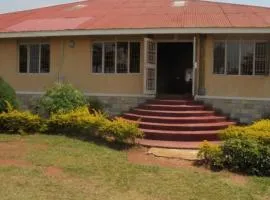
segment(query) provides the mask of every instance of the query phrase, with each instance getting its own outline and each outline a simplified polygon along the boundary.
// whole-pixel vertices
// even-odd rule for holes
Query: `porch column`
[[[199,59],[198,76],[198,95],[205,95],[206,91],[205,90],[205,59],[206,54],[205,50],[206,42],[206,37],[208,37],[204,34],[200,34],[199,39],[198,51],[199,51],[198,55]]]

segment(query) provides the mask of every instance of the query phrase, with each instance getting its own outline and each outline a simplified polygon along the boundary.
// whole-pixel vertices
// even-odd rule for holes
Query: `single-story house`
[[[90,96],[95,96],[110,104],[112,113],[124,111],[158,95],[167,94],[179,95],[190,94],[196,99],[207,103],[236,119],[246,122],[270,115],[270,78],[269,74],[270,32],[270,8],[197,0],[90,0],[5,14],[0,14],[0,75],[14,87],[19,97],[25,101],[44,92],[46,88],[56,82],[69,82]]]

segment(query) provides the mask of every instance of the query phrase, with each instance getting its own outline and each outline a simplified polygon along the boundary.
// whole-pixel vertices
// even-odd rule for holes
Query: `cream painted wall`
[[[208,35],[206,45],[205,74],[205,82],[206,94],[207,96],[236,97],[245,97],[266,98],[270,98],[270,76],[254,76],[232,75],[217,75],[213,74],[213,46],[214,40],[219,39],[249,39],[268,40],[270,39],[270,35],[245,35],[247,36],[232,35],[228,36],[224,35]]]
[[[95,37],[91,38],[87,37],[59,38],[50,38],[38,40],[37,39],[19,40],[12,39],[4,40],[0,40],[0,75],[18,91],[35,92],[41,92],[58,80],[71,83],[86,93],[130,94],[135,95],[143,94],[143,37],[138,38],[136,37],[121,37],[119,38],[110,36],[112,37]],[[91,41],[114,41],[116,40],[135,40],[141,42],[141,69],[139,74],[96,74],[92,73],[91,62],[92,64],[91,51]],[[39,42],[44,40],[50,43],[51,47],[51,66],[49,74],[22,74],[18,73],[18,53],[17,44],[21,42]],[[75,43],[75,48],[70,48],[68,44],[72,39]]]

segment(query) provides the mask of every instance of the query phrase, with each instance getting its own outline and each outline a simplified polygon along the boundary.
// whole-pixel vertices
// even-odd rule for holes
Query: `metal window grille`
[[[19,50],[20,54],[19,52],[19,72],[22,73],[27,73],[28,65],[28,50],[27,45],[20,45]]]
[[[225,42],[215,42],[214,47],[214,73],[217,74],[224,74],[225,72]]]
[[[140,73],[140,42],[98,42],[93,44],[92,49],[92,72],[95,73]]]
[[[120,42],[118,43],[117,44],[117,73],[127,73],[128,71],[128,43],[126,42]]]
[[[29,66],[29,72],[32,73],[39,73],[39,69],[40,57],[40,45],[36,44],[32,44],[32,46],[31,44],[29,48],[30,50],[30,57],[29,55],[30,60],[28,61],[30,61]]]
[[[268,73],[267,55],[267,43],[265,42],[257,42],[255,45],[255,75],[264,75]]]
[[[47,44],[42,44],[41,47],[41,51],[40,66],[40,73],[49,73],[50,69],[50,46]]]
[[[147,90],[155,90],[156,86],[155,76],[156,70],[151,68],[147,69],[147,75],[146,86]]]
[[[101,73],[102,71],[102,66],[103,60],[102,62],[103,52],[102,54],[103,50],[103,44],[101,43],[95,43],[94,45],[93,43],[92,65],[92,69],[94,73]]]
[[[156,64],[156,56],[155,58],[156,54],[156,47],[155,43],[151,42],[148,42],[148,48],[147,48],[148,50],[147,55],[148,63],[152,64]]]
[[[50,45],[48,44],[23,44],[19,45],[19,72],[22,73],[49,73],[50,69]]]
[[[140,43],[138,42],[131,42],[130,45],[130,73],[139,73],[140,71]]]
[[[254,57],[254,42],[250,41],[243,41],[241,45],[241,75],[253,75]]]
[[[240,61],[239,55],[240,51],[239,53],[240,46],[238,41],[228,41],[226,51],[227,51],[226,56],[226,68],[227,74],[234,75],[238,75],[239,73],[239,59]]]
[[[115,43],[105,43],[104,46],[104,72],[107,73],[114,73],[115,71],[115,54],[116,56],[115,47],[116,47]]]

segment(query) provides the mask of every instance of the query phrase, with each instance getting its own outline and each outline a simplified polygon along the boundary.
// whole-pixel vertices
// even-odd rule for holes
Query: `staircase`
[[[143,146],[155,147],[174,148],[193,149],[197,149],[202,141],[205,140],[211,141],[211,143],[219,143],[218,132],[222,129],[226,128],[230,125],[234,125],[235,123],[227,120],[225,116],[216,115],[215,111],[206,108],[206,106],[191,99],[179,99],[176,98],[172,99],[156,99],[150,100],[129,112],[124,114],[122,118],[132,121],[138,121],[140,129],[145,133],[145,137],[136,141]]]

